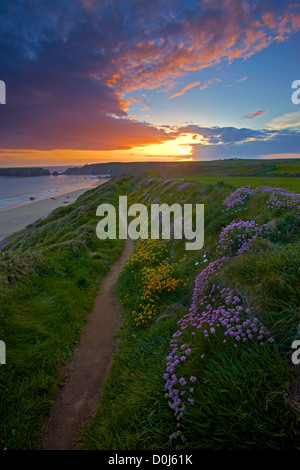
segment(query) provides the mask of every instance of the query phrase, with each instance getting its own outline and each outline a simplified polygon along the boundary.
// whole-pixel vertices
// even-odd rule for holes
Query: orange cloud
[[[136,103],[145,101],[141,98],[135,98],[125,99],[127,100],[122,99],[121,94],[120,95],[120,105],[122,109],[122,110],[126,112],[130,108],[131,104],[136,102]]]
[[[269,28],[274,29],[276,28],[277,24],[276,17],[275,19],[275,14],[272,12],[267,12],[269,13],[265,13],[262,17],[262,20]]]
[[[244,77],[235,81],[235,83],[243,82],[243,81],[247,80],[247,76],[244,76]]]
[[[203,84],[200,88],[201,90],[206,89],[209,85],[213,83],[213,80],[208,80],[207,82]]]
[[[169,97],[169,99],[171,99],[175,98],[179,96],[182,96],[187,90],[199,85],[200,85],[201,82],[199,80],[198,82],[194,82],[184,87],[183,89]]]

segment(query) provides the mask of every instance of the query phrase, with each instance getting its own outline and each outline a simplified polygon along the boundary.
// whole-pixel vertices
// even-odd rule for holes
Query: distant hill
[[[41,176],[45,176],[50,175],[50,171],[46,169],[37,167],[35,168],[0,168],[0,176],[7,176],[20,177]]]
[[[193,162],[133,162],[127,163],[121,162],[103,163],[89,164],[82,167],[69,168],[63,173],[67,175],[109,175],[116,177],[123,175],[137,176],[146,172],[151,171],[157,172],[164,176],[177,177],[181,177],[193,175],[237,176],[245,175],[250,176],[270,176],[275,173],[278,176],[300,176],[300,160],[290,159],[270,160],[255,160],[230,159],[226,160]],[[295,171],[295,167],[298,167],[298,171]],[[289,172],[289,165],[291,169]]]

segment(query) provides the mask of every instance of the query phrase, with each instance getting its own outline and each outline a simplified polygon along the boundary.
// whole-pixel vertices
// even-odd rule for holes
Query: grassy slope
[[[210,261],[215,258],[215,247],[221,228],[230,222],[231,217],[221,212],[221,201],[232,191],[232,187],[222,184],[206,186],[195,183],[180,193],[175,189],[183,183],[179,181],[166,192],[160,181],[151,186],[139,186],[139,180],[120,178],[87,193],[71,206],[59,208],[46,219],[11,237],[9,244],[0,256],[0,336],[7,344],[7,365],[0,367],[0,438],[2,448],[34,448],[58,385],[60,364],[69,358],[90,310],[100,283],[112,262],[120,255],[123,243],[116,241],[99,242],[95,235],[96,207],[102,202],[117,202],[117,196],[134,190],[132,202],[148,191],[142,202],[150,202],[159,195],[164,202],[204,202],[206,222],[205,251]],[[290,350],[291,339],[295,337],[295,326],[299,321],[296,271],[297,251],[293,214],[286,213],[280,220],[282,236],[256,247],[260,255],[248,253],[222,271],[221,280],[224,285],[234,285],[242,279],[242,295],[268,323],[278,345],[263,352],[243,349],[233,365],[231,358],[236,352],[218,346],[208,354],[211,362],[204,367],[197,357],[194,364],[197,371],[202,371],[205,387],[195,387],[195,400],[198,404],[182,423],[188,446],[209,448],[239,446],[238,437],[247,431],[246,441],[248,448],[260,441],[263,446],[298,446],[294,432],[296,428],[296,413],[284,402],[291,373],[286,366],[284,354]],[[119,333],[119,348],[112,365],[98,413],[86,428],[79,445],[83,448],[129,449],[142,448],[170,448],[169,435],[176,425],[164,394],[165,357],[170,353],[169,341],[177,326],[177,322],[190,306],[194,280],[203,265],[202,252],[185,252],[183,245],[163,242],[143,249],[143,245],[137,247],[137,258],[133,272],[125,270],[119,282],[119,294],[124,303],[122,328]],[[147,274],[153,288],[155,276],[165,273],[170,291],[156,291],[153,307],[156,313],[150,318],[145,314],[147,324],[136,327],[132,320],[132,310],[138,310],[142,293],[140,270],[148,266],[154,269]],[[255,198],[243,217],[257,218],[262,224],[274,217],[259,198]],[[226,384],[227,393],[218,394],[220,378]],[[165,269],[169,266],[173,269],[167,275]],[[197,347],[202,348],[201,336]],[[241,402],[241,390],[245,393]],[[270,185],[273,178],[267,178]]]
[[[95,231],[97,221],[96,208],[102,202],[116,203],[118,194],[125,194],[133,189],[131,179],[124,177],[87,192],[72,205],[56,209],[45,219],[10,237],[5,251],[0,253],[0,338],[5,341],[7,350],[7,364],[0,367],[0,448],[17,449],[35,448],[46,415],[60,383],[59,373],[60,365],[70,357],[75,344],[80,337],[82,328],[93,305],[101,280],[108,271],[109,267],[121,254],[123,241],[98,241]]]
[[[300,172],[300,164],[299,160],[295,160],[297,161],[291,161],[284,163],[280,163],[277,165],[275,165],[279,168],[272,173],[276,174],[283,174],[287,173],[292,174],[299,174]]]
[[[195,375],[199,378],[195,385],[194,405],[189,407],[178,428],[165,396],[164,377],[167,356],[170,352],[169,342],[177,327],[178,320],[186,314],[191,303],[195,276],[206,266],[203,259],[204,251],[210,262],[217,258],[216,245],[222,228],[231,222],[235,215],[223,212],[222,200],[233,191],[231,187],[222,183],[212,186],[193,184],[179,193],[176,189],[183,183],[177,181],[167,192],[159,180],[151,186],[144,185],[134,196],[134,200],[149,203],[159,196],[164,202],[200,202],[205,204],[205,247],[201,252],[185,252],[183,243],[163,242],[137,244],[135,253],[120,277],[118,291],[123,303],[123,322],[118,337],[118,350],[112,364],[98,411],[85,428],[78,445],[79,449],[164,449],[188,447],[194,449],[263,448],[300,448],[298,429],[299,417],[291,403],[296,406],[289,388],[293,375],[286,362],[286,356],[290,351],[292,340],[297,336],[297,326],[300,322],[298,273],[299,247],[295,210],[286,210],[281,213],[267,208],[267,196],[254,196],[241,216],[245,220],[256,220],[259,224],[270,223],[275,229],[267,241],[258,241],[250,251],[234,259],[221,270],[218,281],[222,287],[234,288],[242,299],[271,331],[276,344],[263,347],[256,342],[241,344],[236,350],[231,343],[224,347],[222,335],[218,332],[213,339],[206,341],[201,330],[193,340],[193,359],[181,366],[183,376]],[[167,262],[170,266],[179,263],[172,271],[171,280],[187,280],[187,285],[179,284],[176,288],[164,289],[162,280],[156,293],[153,286],[165,268]],[[172,443],[168,436],[179,428],[187,439],[186,443],[177,440]],[[149,313],[144,305],[149,300],[151,292],[153,302]],[[146,266],[153,269],[153,277],[143,270]],[[205,352],[205,362],[200,357]],[[140,318],[136,312],[144,312]]]

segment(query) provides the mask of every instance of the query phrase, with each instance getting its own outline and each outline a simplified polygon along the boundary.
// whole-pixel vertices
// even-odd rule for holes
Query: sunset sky
[[[209,160],[223,158],[300,157],[300,106],[292,103],[292,82],[300,78],[300,4],[292,1],[228,0],[64,0],[2,0],[1,5],[0,26],[0,79],[6,83],[6,105],[0,105],[0,166],[76,165],[105,161]]]

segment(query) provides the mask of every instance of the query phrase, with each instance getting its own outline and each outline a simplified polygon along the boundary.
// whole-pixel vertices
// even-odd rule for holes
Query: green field
[[[291,174],[300,173],[300,166],[299,159],[298,161],[286,163],[280,163],[276,166],[278,166],[278,169],[272,172],[275,174],[279,174],[287,173]]]
[[[185,177],[186,180],[200,183],[205,184],[214,184],[220,181],[230,185],[235,188],[248,185],[255,187],[262,186],[268,186],[282,188],[292,191],[296,192],[300,192],[300,178],[296,177],[282,177],[252,176],[215,176],[197,175],[195,176],[189,176]]]

